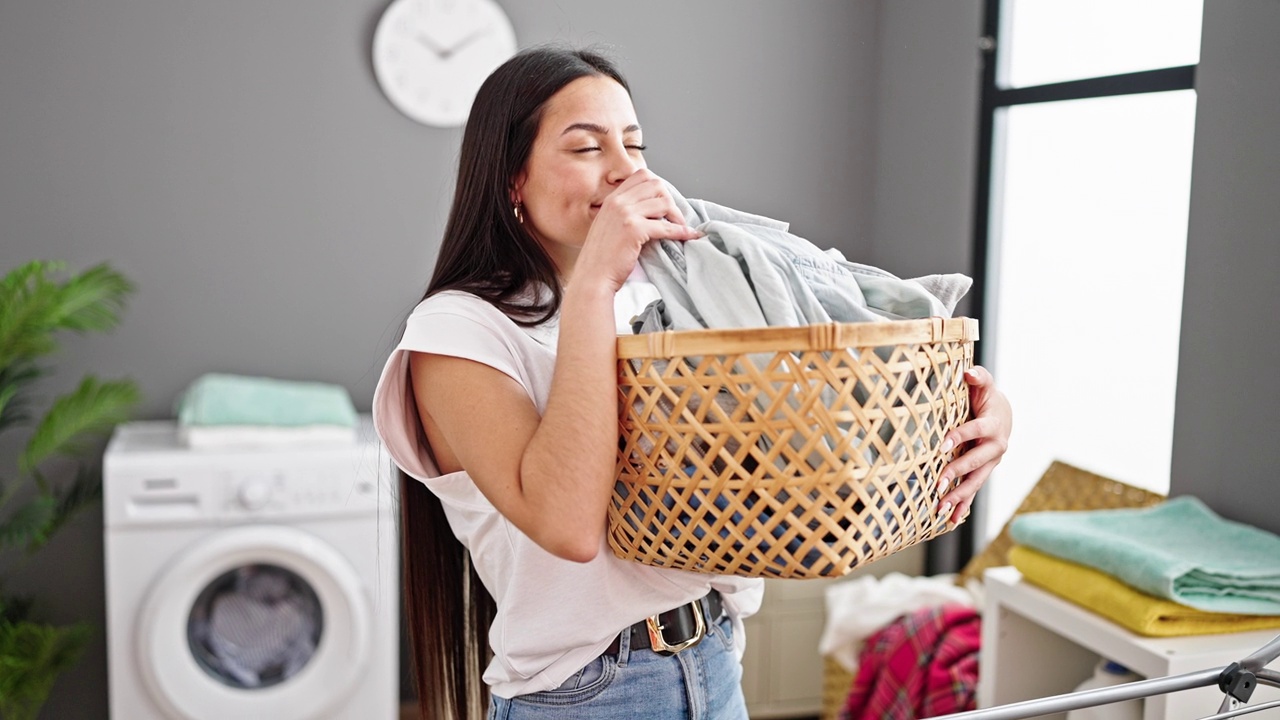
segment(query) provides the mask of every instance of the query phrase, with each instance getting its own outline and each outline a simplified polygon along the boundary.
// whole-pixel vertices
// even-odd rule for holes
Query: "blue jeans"
[[[628,632],[622,633],[618,655],[599,655],[557,689],[506,699],[490,695],[489,720],[680,720],[744,720],[748,717],[741,688],[742,668],[734,652],[730,621],[727,615],[708,628],[707,635],[696,645],[672,656],[661,656],[647,649],[630,650]]]

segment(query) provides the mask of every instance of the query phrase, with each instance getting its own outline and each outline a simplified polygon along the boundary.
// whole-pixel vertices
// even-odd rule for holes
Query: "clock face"
[[[493,0],[393,0],[379,21],[373,40],[373,67],[380,86],[395,107],[414,120],[434,126],[457,126],[465,122],[477,90],[490,73],[516,52],[516,39],[508,17]]]

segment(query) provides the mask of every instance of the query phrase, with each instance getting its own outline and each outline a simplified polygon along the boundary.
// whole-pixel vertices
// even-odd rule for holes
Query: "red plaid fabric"
[[[978,670],[978,652],[980,645],[980,618],[972,608],[956,605],[944,605],[923,609],[901,617],[869,638],[860,655],[858,672],[841,716],[842,720],[914,720],[974,709]]]

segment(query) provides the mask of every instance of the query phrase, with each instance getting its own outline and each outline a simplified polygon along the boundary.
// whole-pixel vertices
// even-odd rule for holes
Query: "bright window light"
[[[1199,55],[1203,0],[1006,0],[1004,7],[999,83],[1005,87],[1021,87],[1145,70],[1197,64]]]
[[[996,117],[1004,148],[996,157],[988,295],[984,353],[1016,414],[1010,449],[988,485],[984,540],[994,537],[1054,458],[1157,492],[1168,493],[1196,101],[1192,90],[1013,106]]]

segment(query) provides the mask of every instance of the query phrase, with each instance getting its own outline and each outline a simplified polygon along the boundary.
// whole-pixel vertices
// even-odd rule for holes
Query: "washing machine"
[[[392,720],[398,716],[398,554],[391,466],[365,416],[355,444],[286,449],[191,450],[180,442],[173,422],[137,422],[118,426],[105,451],[103,488],[110,716],[119,720],[331,719]]]

